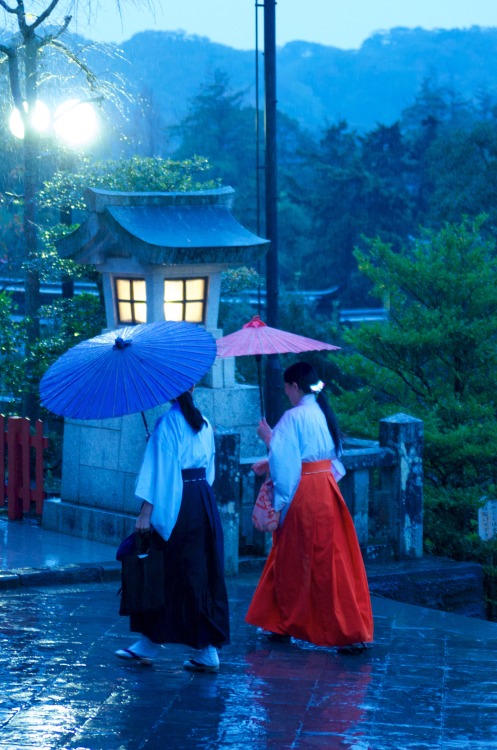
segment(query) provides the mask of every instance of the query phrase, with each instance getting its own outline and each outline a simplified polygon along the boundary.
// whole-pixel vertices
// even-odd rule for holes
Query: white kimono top
[[[295,407],[285,412],[273,431],[270,443],[269,460],[271,476],[274,483],[274,506],[276,511],[282,511],[282,520],[285,515],[296,491],[301,477],[301,463],[330,459],[330,469],[337,481],[346,474],[343,465],[337,458],[334,444],[327,425],[326,419],[313,394],[306,394]]]
[[[206,468],[206,480],[212,485],[215,475],[215,447],[213,430],[210,424],[204,425],[197,434],[185,420],[178,403],[173,403],[171,409],[158,420],[146,448],[142,465],[136,481],[135,492],[136,497],[147,501],[153,505],[151,523],[164,540],[169,539],[177,520],[181,504],[183,488],[181,469],[198,468]]]

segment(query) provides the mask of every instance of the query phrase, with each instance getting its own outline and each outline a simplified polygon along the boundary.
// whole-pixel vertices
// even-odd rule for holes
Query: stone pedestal
[[[423,554],[423,475],[422,462],[423,440],[423,421],[404,414],[397,414],[380,421],[380,429],[379,438],[380,446],[393,450],[398,457],[397,475],[392,488],[394,494],[390,506],[396,518],[390,518],[390,529],[398,534],[398,547],[400,559],[409,558],[421,558]]]
[[[121,540],[133,531],[135,520],[141,503],[134,495],[136,476],[140,468],[146,445],[146,430],[140,413],[120,418],[94,421],[65,420],[64,436],[61,498],[45,500],[42,524],[44,528],[118,546]],[[236,386],[232,388],[196,388],[194,401],[213,425],[216,437],[216,479],[214,488],[221,514],[225,536],[226,573],[236,573],[238,562],[240,481],[239,472],[240,454],[260,452],[262,444],[255,434],[259,418],[258,388],[250,386]],[[169,405],[146,412],[145,416],[150,429]]]
[[[202,325],[216,338],[223,336],[218,324],[222,272],[232,267],[257,262],[267,253],[269,241],[252,233],[240,224],[231,213],[235,191],[230,186],[210,190],[183,192],[123,192],[89,188],[85,195],[89,214],[78,229],[57,242],[60,255],[80,263],[92,264],[101,274],[108,330],[145,321],[183,320]],[[140,505],[134,496],[135,481],[143,456],[146,434],[140,415],[93,422],[65,421],[61,500],[46,502],[43,518],[44,527],[117,545],[132,529]],[[255,435],[260,416],[257,387],[235,385],[234,358],[216,360],[196,392],[196,403],[217,431],[217,441],[231,442],[225,430],[237,431],[237,457],[260,452],[262,444]],[[227,565],[231,573],[237,569],[239,481],[226,483],[226,459],[216,458],[224,482],[217,482],[219,503],[225,528]],[[166,406],[145,414],[151,429]]]

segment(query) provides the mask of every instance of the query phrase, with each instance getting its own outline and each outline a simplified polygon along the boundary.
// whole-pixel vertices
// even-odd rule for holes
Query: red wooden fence
[[[35,504],[35,512],[41,515],[45,496],[43,480],[43,450],[48,447],[48,438],[43,437],[43,424],[39,419],[35,423],[35,432],[31,435],[31,424],[29,419],[20,417],[5,417],[0,414],[0,433],[3,437],[0,441],[0,468],[3,468],[4,482],[4,502],[7,497],[9,520],[15,520],[22,519],[23,515],[31,510],[31,503]],[[34,454],[32,462],[32,450]],[[32,469],[34,465],[34,477]]]

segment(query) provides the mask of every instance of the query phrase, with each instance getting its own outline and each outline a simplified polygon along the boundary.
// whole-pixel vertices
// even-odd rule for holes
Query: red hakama
[[[330,471],[330,460],[302,464],[302,477],[283,524],[273,535],[273,545],[246,616],[246,622],[272,632],[287,635],[323,646],[342,646],[360,642],[370,642],[373,638],[373,622],[368,584],[362,556],[353,522],[344,500]]]

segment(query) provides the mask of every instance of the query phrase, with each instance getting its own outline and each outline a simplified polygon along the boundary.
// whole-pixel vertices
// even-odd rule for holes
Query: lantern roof
[[[191,192],[121,192],[89,188],[84,194],[90,213],[77,230],[56,242],[59,255],[80,263],[101,265],[111,258],[136,258],[139,262],[149,264],[219,264],[255,262],[266,253],[269,242],[246,229],[231,213],[234,191],[231,187]]]

